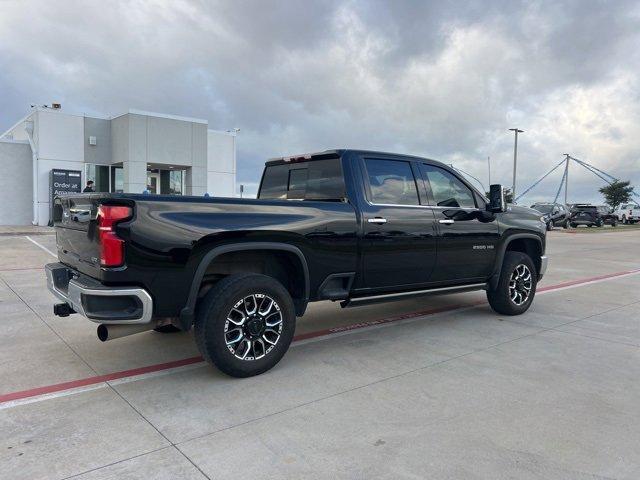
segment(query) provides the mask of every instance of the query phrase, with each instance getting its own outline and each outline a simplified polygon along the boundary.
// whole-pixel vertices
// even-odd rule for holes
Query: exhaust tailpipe
[[[154,321],[146,324],[112,324],[114,325],[100,324],[97,328],[97,335],[100,341],[104,342],[110,340],[150,330],[156,327]]]

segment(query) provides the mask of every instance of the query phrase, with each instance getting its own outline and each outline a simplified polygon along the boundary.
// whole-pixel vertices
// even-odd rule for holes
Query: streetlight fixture
[[[516,195],[516,180],[517,160],[517,156],[518,134],[525,132],[517,128],[511,128],[510,131],[514,131],[515,135],[514,148],[514,161],[513,172],[512,195],[512,203],[516,204],[515,203]]]

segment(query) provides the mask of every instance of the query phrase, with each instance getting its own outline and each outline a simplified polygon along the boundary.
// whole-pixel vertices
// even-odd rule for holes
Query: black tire
[[[599,228],[603,226],[603,222],[602,220],[598,220],[595,222],[595,226]]]
[[[154,331],[165,334],[168,333],[175,333],[183,331],[181,330],[177,327],[171,324],[167,324],[169,325],[165,325],[158,327],[154,328]]]
[[[577,224],[572,222],[570,224],[571,228],[577,228]]]
[[[537,281],[537,272],[531,258],[523,252],[507,251],[504,257],[499,280],[495,289],[491,288],[487,289],[487,298],[492,309],[499,314],[508,315],[519,315],[527,311],[531,304],[535,296]],[[527,269],[530,275],[530,287],[526,298],[516,296],[517,300],[512,299],[512,290],[510,284],[517,268],[521,270],[522,265]]]
[[[242,378],[261,374],[275,366],[285,354],[294,336],[296,319],[293,301],[288,291],[274,278],[258,274],[236,274],[223,278],[202,298],[197,306],[194,333],[198,348],[203,357],[227,375]],[[259,315],[261,306],[267,298],[274,302],[264,316]],[[238,343],[227,345],[227,341],[231,341],[228,335],[236,331],[239,338]],[[269,317],[274,321],[279,321],[277,326],[266,324]],[[255,313],[251,314],[247,306],[252,300]],[[241,324],[227,320],[234,315]],[[259,341],[263,346],[257,348]],[[242,351],[245,357],[240,358]],[[254,299],[247,302],[247,298]]]

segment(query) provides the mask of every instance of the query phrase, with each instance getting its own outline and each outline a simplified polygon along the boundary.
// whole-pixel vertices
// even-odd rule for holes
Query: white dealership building
[[[36,107],[26,116],[0,135],[0,163],[4,176],[4,187],[0,191],[0,225],[48,225],[51,199],[56,188],[78,187],[83,188],[88,180],[93,180],[95,191],[137,193],[189,195],[235,196],[236,174],[236,132],[209,130],[207,120],[135,110],[113,117],[68,113],[55,104],[51,107]]]

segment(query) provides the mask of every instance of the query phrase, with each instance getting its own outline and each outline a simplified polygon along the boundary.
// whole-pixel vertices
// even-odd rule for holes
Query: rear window
[[[286,199],[309,200],[342,200],[346,197],[345,188],[340,159],[328,159],[324,160],[313,160],[308,162],[267,166],[264,173],[261,186],[258,195],[259,199]]]
[[[553,206],[551,205],[535,205],[532,207],[542,213],[551,213],[553,209]]]

